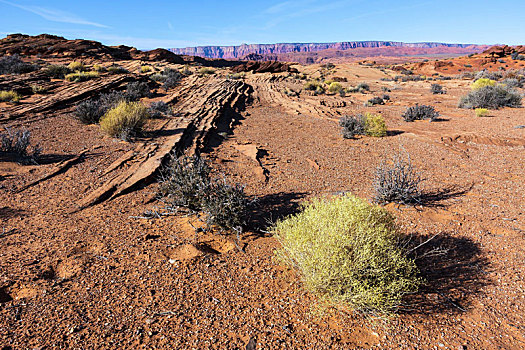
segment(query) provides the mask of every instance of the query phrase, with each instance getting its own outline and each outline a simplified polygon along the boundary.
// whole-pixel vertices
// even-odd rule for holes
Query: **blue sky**
[[[125,44],[144,49],[160,47],[179,47],[203,45],[236,45],[244,43],[311,42],[324,42],[378,40],[413,42],[430,41],[455,43],[506,44],[525,44],[525,0],[497,1],[482,0],[400,1],[372,0],[296,0],[240,1],[234,0],[212,1],[208,0],[196,1],[178,0],[174,1],[94,0],[89,1],[55,0],[38,1],[24,0],[0,0],[0,37],[10,33],[24,33],[32,35],[46,33],[60,35],[70,39],[81,38],[100,41],[109,45]]]

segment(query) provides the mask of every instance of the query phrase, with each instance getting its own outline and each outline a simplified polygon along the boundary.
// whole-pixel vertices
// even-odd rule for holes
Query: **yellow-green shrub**
[[[138,102],[128,102],[122,101],[115,107],[109,110],[100,120],[101,129],[110,136],[117,137],[127,140],[136,133],[140,133],[150,115],[147,107]]]
[[[215,74],[215,70],[211,68],[205,67],[203,67],[198,70],[199,75],[204,75]]]
[[[95,71],[84,72],[78,71],[77,72],[68,74],[64,78],[68,81],[79,82],[88,80],[94,78],[99,77],[99,73]]]
[[[471,85],[471,89],[473,90],[477,90],[483,87],[488,86],[495,86],[496,82],[493,80],[485,78],[482,78],[477,80]]]
[[[479,117],[484,117],[488,116],[489,112],[489,110],[485,108],[476,108],[475,111],[476,116]]]
[[[307,289],[334,303],[344,303],[359,311],[380,314],[388,314],[396,310],[405,294],[416,292],[421,281],[417,276],[418,270],[414,262],[407,255],[399,243],[401,238],[396,230],[393,216],[381,207],[371,205],[363,199],[348,194],[331,198],[317,198],[304,203],[300,213],[278,222],[273,229],[273,233],[283,247],[276,251],[277,257],[291,266],[297,268]]]
[[[335,93],[339,92],[343,90],[343,88],[341,84],[337,82],[333,82],[329,84],[328,91],[331,93]]]
[[[21,96],[16,92],[11,90],[9,91],[0,91],[0,102],[18,102],[21,98]]]
[[[379,114],[365,113],[365,131],[366,135],[374,137],[383,137],[387,135],[387,129],[385,121],[383,117]]]
[[[85,67],[83,63],[79,61],[72,61],[68,66],[69,69],[73,71],[84,71],[85,69]]]
[[[105,72],[106,70],[106,68],[98,64],[94,64],[92,68],[94,70],[92,71],[101,72]]]
[[[141,66],[140,68],[140,72],[143,73],[147,73],[153,71],[153,67],[149,66]]]

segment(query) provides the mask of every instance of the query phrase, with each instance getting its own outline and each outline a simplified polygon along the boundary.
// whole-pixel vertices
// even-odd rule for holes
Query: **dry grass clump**
[[[328,87],[327,91],[332,94],[341,93],[341,91],[344,91],[343,86],[338,82],[330,82],[330,83],[328,86]]]
[[[407,255],[400,243],[401,237],[396,231],[394,219],[384,208],[371,205],[363,199],[349,194],[331,198],[315,198],[303,204],[301,213],[278,222],[273,229],[273,233],[283,247],[275,252],[281,260],[298,270],[307,289],[335,304],[343,303],[360,312],[383,316],[396,311],[405,295],[416,292],[421,282],[416,265]]]
[[[140,71],[141,73],[145,73],[152,72],[154,70],[152,66],[146,65],[147,66],[142,66],[140,67]]]
[[[340,119],[339,124],[341,126],[343,137],[349,139],[353,138],[357,135],[365,135],[375,137],[383,137],[387,135],[387,128],[383,117],[380,114],[366,113],[364,115],[360,114],[353,116],[344,116]]]
[[[41,148],[37,145],[33,146],[30,152],[31,136],[30,131],[26,130],[11,131],[10,129],[6,128],[6,133],[0,133],[0,153],[5,153],[16,157],[16,159],[22,163],[35,163],[41,152]]]
[[[100,125],[102,130],[109,135],[113,137],[117,137],[122,139],[127,140],[141,132],[149,116],[149,111],[145,106],[137,102],[128,102],[122,101],[115,107],[106,112],[100,120]]]
[[[203,67],[198,70],[198,74],[202,76],[203,75],[210,75],[215,74],[215,70],[211,68],[207,67]]]
[[[68,66],[68,67],[71,71],[80,72],[85,71],[86,69],[85,65],[82,62],[78,61],[72,61]]]
[[[18,103],[21,98],[21,96],[16,92],[12,90],[8,90],[10,91],[0,91],[0,102],[9,102]]]
[[[322,94],[326,91],[325,90],[322,84],[318,81],[314,80],[310,80],[304,84],[304,89],[309,91],[313,91],[317,94]]]
[[[62,79],[68,74],[70,73],[70,69],[67,66],[63,65],[55,65],[53,64],[48,66],[44,69],[44,73],[51,78]]]
[[[49,91],[48,90],[45,86],[34,84],[32,86],[31,84],[31,89],[34,94],[45,94]]]
[[[128,73],[128,70],[123,67],[122,67],[118,65],[113,64],[107,68],[107,71],[111,74],[123,74]]]
[[[99,77],[99,73],[95,71],[84,72],[82,71],[75,71],[77,72],[67,74],[64,78],[68,81],[75,82],[80,82],[89,80],[95,78]]]

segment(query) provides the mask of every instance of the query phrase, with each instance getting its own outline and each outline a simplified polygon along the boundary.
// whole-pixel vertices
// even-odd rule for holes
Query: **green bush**
[[[273,229],[273,233],[283,248],[276,251],[278,257],[299,271],[307,289],[334,303],[344,303],[358,311],[380,315],[387,315],[396,311],[404,295],[416,292],[421,282],[416,265],[406,254],[400,243],[401,237],[396,231],[394,219],[384,208],[371,205],[363,199],[348,194],[328,199],[313,199],[304,204],[300,213],[278,222]]]
[[[10,90],[8,91],[0,91],[0,102],[20,102],[18,101],[22,98],[21,97],[17,92]]]
[[[320,82],[313,80],[309,81],[304,84],[304,89],[310,91],[314,91],[319,94],[325,93],[324,92],[324,88]]]
[[[80,82],[89,80],[95,78],[99,77],[99,73],[95,71],[84,72],[78,71],[76,72],[67,74],[64,78],[68,81],[75,82]]]
[[[68,67],[71,71],[80,72],[85,71],[86,68],[85,67],[83,63],[78,61],[72,61],[68,66]]]
[[[341,91],[343,91],[343,88],[341,84],[337,82],[332,82],[329,84],[328,91],[328,92],[333,94],[338,93]]]
[[[148,108],[137,102],[128,102],[122,101],[115,107],[106,112],[106,113],[100,120],[101,129],[110,136],[120,138],[124,140],[128,140],[132,137],[141,132],[149,116]]]
[[[67,66],[63,65],[50,65],[45,68],[44,73],[51,78],[62,79],[68,74],[70,73],[70,69]]]
[[[473,90],[477,90],[483,87],[488,86],[495,86],[496,82],[493,80],[485,78],[482,78],[477,80],[471,85],[471,89]]]
[[[215,70],[211,68],[207,67],[203,67],[199,69],[198,72],[199,75],[208,75],[215,74]]]
[[[387,130],[385,122],[383,117],[379,114],[365,113],[365,115],[359,114],[355,116],[344,116],[340,119],[339,124],[342,128],[343,137],[348,139],[353,138],[357,135],[365,135],[375,137],[383,137],[387,135]]]
[[[45,86],[33,84],[32,86],[31,84],[31,89],[34,94],[46,94],[48,90]]]
[[[111,66],[107,68],[107,71],[112,74],[121,74],[128,73],[128,70],[120,66],[116,65],[111,65]]]
[[[377,137],[383,137],[387,135],[387,130],[384,118],[379,114],[365,113],[365,131],[368,136]]]
[[[140,71],[141,73],[145,73],[152,72],[154,70],[153,67],[146,65],[147,66],[142,66],[140,67]]]
[[[489,110],[485,108],[476,108],[475,111],[476,116],[479,117],[484,117],[488,116],[489,112]]]

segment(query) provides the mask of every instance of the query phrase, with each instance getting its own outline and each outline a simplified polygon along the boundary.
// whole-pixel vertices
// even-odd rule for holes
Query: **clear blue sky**
[[[525,44],[525,0],[454,0],[417,1],[357,0],[293,0],[243,1],[231,0],[215,1],[207,0],[195,1],[177,0],[173,1],[97,0],[86,1],[62,0],[35,1],[31,0],[0,0],[0,36],[18,32],[32,35],[46,33],[60,35],[70,39],[81,38],[96,40],[109,45],[124,44],[144,49],[160,47],[178,47],[202,45],[236,45],[244,43],[311,42],[324,42],[378,40],[413,42],[427,41],[489,44],[500,43],[513,44]]]

